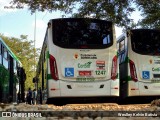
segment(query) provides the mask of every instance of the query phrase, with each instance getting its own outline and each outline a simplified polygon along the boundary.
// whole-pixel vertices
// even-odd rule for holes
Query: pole
[[[35,20],[34,33],[34,78],[36,75],[35,73],[36,69],[36,49],[35,45],[36,39],[36,10],[35,13]],[[35,82],[35,89],[38,85],[37,82]],[[37,85],[36,86],[36,84],[37,84]]]

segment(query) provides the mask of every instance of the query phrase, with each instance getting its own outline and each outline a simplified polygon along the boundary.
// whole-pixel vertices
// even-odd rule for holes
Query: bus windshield
[[[139,30],[131,30],[131,38],[132,50],[137,53],[145,55],[160,55],[160,30],[143,29],[137,29]]]
[[[110,47],[113,43],[113,39],[112,24],[113,23],[102,20],[91,19],[81,18],[69,19],[65,18],[67,19],[56,19],[52,20],[53,38],[53,43],[58,46],[64,48],[73,48],[77,49],[81,48],[98,49]]]

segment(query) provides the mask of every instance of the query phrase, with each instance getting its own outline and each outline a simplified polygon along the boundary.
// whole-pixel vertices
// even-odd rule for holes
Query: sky
[[[9,37],[13,37],[20,38],[20,35],[28,35],[28,40],[35,40],[35,44],[36,48],[40,48],[42,46],[46,30],[48,21],[51,19],[57,18],[61,18],[62,17],[62,13],[59,11],[54,12],[50,13],[46,11],[44,12],[36,12],[36,15],[31,13],[28,9],[27,7],[26,7],[22,9],[18,9],[14,7],[11,8],[9,3],[10,3],[11,0],[0,0],[0,33],[4,35]],[[136,12],[132,14],[134,20],[137,21],[140,19],[140,13],[138,12]],[[116,27],[116,37],[117,37],[122,34],[122,28],[120,28]],[[36,22],[36,35],[35,32],[35,20]]]

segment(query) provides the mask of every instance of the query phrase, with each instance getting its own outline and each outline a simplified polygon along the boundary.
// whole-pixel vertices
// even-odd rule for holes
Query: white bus
[[[120,75],[120,96],[123,98],[132,98],[137,96],[138,97],[142,96],[140,97],[148,96],[147,99],[150,96],[152,98],[160,96],[160,30],[150,29],[132,29],[134,30],[129,30],[125,33],[120,36],[117,41],[118,53],[119,65],[120,71],[119,69]]]
[[[119,96],[119,81],[118,74],[119,70],[118,65],[118,60],[116,46],[116,41],[114,25],[109,21],[95,19],[83,18],[62,18],[58,19],[52,19],[49,21],[41,53],[37,69],[36,79],[37,78],[39,79],[38,86],[42,88],[42,100],[47,98],[47,103],[51,103],[58,104],[65,102],[65,98],[68,100],[72,100],[78,98],[108,97],[114,97]],[[43,95],[44,92],[48,95]]]

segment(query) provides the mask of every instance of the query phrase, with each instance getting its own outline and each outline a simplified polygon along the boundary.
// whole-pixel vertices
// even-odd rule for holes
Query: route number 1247
[[[96,75],[105,75],[106,73],[106,71],[104,70],[96,70],[95,73],[96,71]]]

